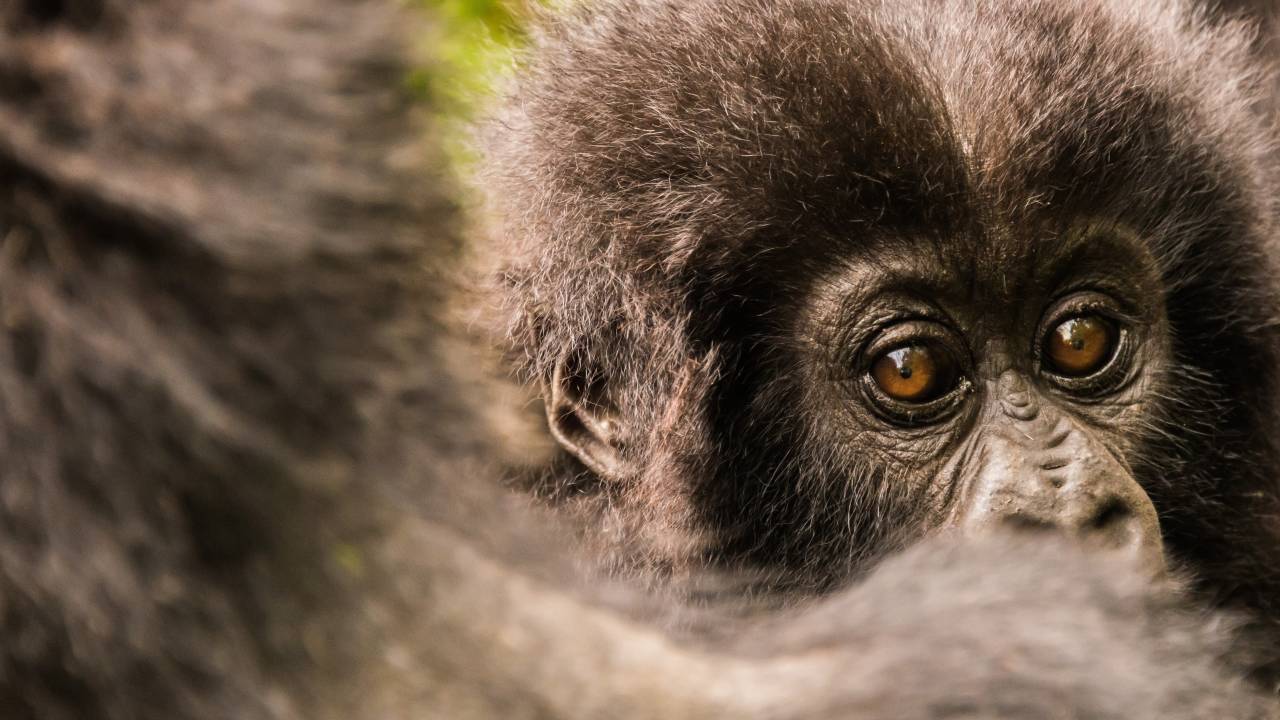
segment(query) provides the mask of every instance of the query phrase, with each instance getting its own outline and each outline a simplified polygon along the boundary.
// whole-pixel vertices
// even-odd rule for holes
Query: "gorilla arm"
[[[733,641],[674,640],[632,613],[616,613],[474,552],[460,535],[421,527],[404,538],[403,556],[423,558],[429,569],[407,573],[413,593],[432,598],[426,619],[404,643],[418,650],[412,672],[387,673],[399,682],[426,683],[415,691],[393,693],[389,708],[407,697],[431,697],[456,710],[444,715],[463,718],[520,715],[563,718],[689,718],[712,717],[811,718],[1071,717],[1160,718],[1273,717],[1274,700],[1256,695],[1221,662],[1230,653],[1222,628],[1187,610],[1170,587],[1153,589],[1131,567],[1086,556],[1076,547],[1004,539],[955,547],[942,538],[887,562],[859,586],[781,617],[718,628],[714,634]],[[422,553],[432,543],[452,551]]]

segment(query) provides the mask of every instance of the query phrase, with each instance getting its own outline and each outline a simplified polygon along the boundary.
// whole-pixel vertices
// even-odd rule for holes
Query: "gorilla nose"
[[[958,521],[964,530],[1020,529],[1055,530],[1074,535],[1090,545],[1132,553],[1135,560],[1157,572],[1164,568],[1162,542],[1156,511],[1148,496],[1131,474],[1105,449],[1091,445],[1082,432],[1071,432],[1048,448],[1036,447],[1035,437],[1029,440],[1023,435],[990,439],[979,454],[978,468],[971,468],[970,478]]]

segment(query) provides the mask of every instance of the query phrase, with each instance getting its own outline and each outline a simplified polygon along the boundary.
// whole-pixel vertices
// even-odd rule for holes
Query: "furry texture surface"
[[[1,714],[10,718],[318,717],[326,691],[319,681],[306,694],[289,691],[294,673],[334,670],[362,653],[335,616],[357,579],[340,564],[373,522],[361,465],[390,461],[389,427],[419,424],[447,443],[449,431],[429,418],[437,410],[466,418],[432,383],[428,292],[417,277],[423,251],[447,252],[449,205],[424,179],[418,149],[425,133],[400,82],[408,64],[393,8],[373,5],[228,2],[161,2],[0,2],[0,305],[3,309],[0,513]]]
[[[816,443],[799,408],[807,391],[776,358],[789,321],[787,299],[804,296],[807,273],[887,227],[945,243],[973,242],[975,263],[1000,262],[1004,248],[1053,240],[1034,231],[1084,216],[1123,224],[1141,236],[1159,267],[1175,362],[1172,375],[1126,461],[1156,505],[1171,556],[1191,569],[1210,602],[1257,611],[1270,638],[1280,616],[1280,476],[1277,459],[1274,128],[1264,113],[1271,84],[1247,23],[1216,22],[1182,2],[866,2],[827,0],[695,0],[691,2],[602,3],[548,22],[484,140],[489,151],[486,182],[498,222],[491,249],[497,324],[522,378],[544,384],[568,352],[606,378],[634,428],[623,448],[639,471],[620,482],[603,482],[566,456],[529,482],[534,491],[589,519],[588,539],[615,554],[618,567],[651,571],[737,561],[816,579],[849,574],[899,541],[892,531],[910,524],[910,503],[894,501],[898,485],[854,450]]]
[[[926,548],[889,564],[860,587],[787,615],[726,619],[718,600],[682,639],[664,630],[665,600],[630,585],[585,583],[554,522],[501,489],[488,463],[512,452],[485,420],[488,384],[468,374],[434,315],[439,288],[422,275],[455,248],[454,215],[444,184],[426,175],[432,138],[401,89],[413,19],[382,3],[221,0],[0,2],[0,629],[0,712],[6,719],[455,718],[956,717],[1266,717],[1275,703],[1241,684],[1231,621],[1185,609],[1175,587],[1148,584],[1124,567],[1066,550],[1002,545]]]

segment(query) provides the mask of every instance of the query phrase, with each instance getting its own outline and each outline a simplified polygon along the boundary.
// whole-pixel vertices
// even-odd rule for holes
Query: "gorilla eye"
[[[890,398],[903,403],[926,403],[943,395],[954,387],[957,376],[955,364],[948,353],[937,348],[921,344],[910,344],[891,349],[879,355],[871,364],[871,376],[878,388]]]
[[[1067,318],[1053,328],[1043,342],[1043,356],[1052,372],[1067,377],[1081,377],[1093,374],[1105,366],[1114,354],[1119,334],[1116,325],[1100,315],[1091,314]]]

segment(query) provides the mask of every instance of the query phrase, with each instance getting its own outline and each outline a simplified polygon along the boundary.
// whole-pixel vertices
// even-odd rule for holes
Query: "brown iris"
[[[881,354],[872,364],[871,375],[877,386],[889,397],[900,402],[923,403],[939,397],[951,388],[955,377],[954,364],[948,354],[928,345],[914,344],[895,348]]]
[[[1117,329],[1113,323],[1098,315],[1086,315],[1067,319],[1056,326],[1045,340],[1044,355],[1052,371],[1061,375],[1075,377],[1090,375],[1102,368],[1112,356],[1117,341]]]

